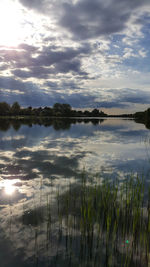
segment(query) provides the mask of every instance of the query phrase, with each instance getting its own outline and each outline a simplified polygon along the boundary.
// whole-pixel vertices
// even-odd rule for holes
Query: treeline
[[[149,130],[150,128],[150,108],[148,108],[148,109],[142,112],[136,112],[134,115],[135,121],[138,122],[144,123]]]
[[[145,111],[141,112],[137,112],[133,114],[110,115],[108,115],[102,111],[96,108],[91,111],[87,110],[84,111],[72,109],[71,105],[65,103],[63,104],[59,103],[55,103],[52,107],[42,107],[34,108],[30,106],[26,108],[21,107],[19,103],[15,102],[11,105],[5,102],[0,102],[0,116],[22,116],[43,117],[108,117],[116,117],[133,118],[138,121],[146,124],[146,123],[150,124],[150,108],[149,108]]]
[[[86,110],[84,111],[73,110],[71,106],[68,104],[64,104],[56,103],[52,106],[54,107],[47,107],[47,106],[43,108],[42,107],[36,108],[32,108],[30,105],[28,108],[24,108],[20,106],[18,102],[15,102],[11,105],[5,102],[0,102],[0,116],[30,116],[54,117],[52,116],[61,117],[105,117],[108,115],[103,112],[104,111],[99,111],[98,109],[94,109],[91,111]]]

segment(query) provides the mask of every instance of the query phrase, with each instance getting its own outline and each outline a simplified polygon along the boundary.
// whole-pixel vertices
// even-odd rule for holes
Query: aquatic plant
[[[105,179],[101,182],[97,177],[97,184],[86,178],[85,170],[82,175],[82,179],[75,184],[69,183],[66,191],[62,193],[59,187],[56,193],[56,199],[51,198],[51,194],[47,194],[46,206],[42,194],[40,198],[40,207],[29,214],[25,211],[22,219],[26,226],[28,222],[33,227],[35,234],[35,254],[35,262],[40,265],[41,261],[46,249],[46,258],[43,263],[48,262],[47,266],[83,266],[87,267],[104,266],[148,266],[150,261],[149,257],[150,249],[150,188],[147,181],[143,177],[131,175],[123,180],[113,180]],[[39,245],[41,229],[45,240],[43,247]]]
[[[58,211],[58,215],[62,222],[65,218],[65,228],[67,240],[71,250],[76,245],[76,256],[82,255],[83,266],[103,266],[116,266],[115,264],[119,264],[118,266],[144,266],[148,266],[149,258],[150,230],[150,188],[148,192],[143,178],[131,176],[122,183],[120,184],[118,180],[112,181],[105,180],[101,185],[93,185],[86,182],[85,173],[80,186],[70,186],[68,191],[65,194],[57,196]],[[75,245],[78,239],[77,236],[80,238],[80,242]],[[90,262],[91,260],[91,265],[86,265],[85,263]],[[147,194],[147,199],[145,199],[145,194]],[[100,258],[102,262],[99,262]]]

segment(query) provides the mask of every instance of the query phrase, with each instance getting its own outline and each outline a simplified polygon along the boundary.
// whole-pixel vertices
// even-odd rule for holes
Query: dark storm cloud
[[[45,11],[47,1],[43,0],[31,0],[33,1],[29,0],[20,0],[20,3],[24,5],[26,7],[30,9],[33,9],[39,12],[44,12],[44,9]]]
[[[74,81],[73,80],[71,81],[62,80],[60,85],[62,88],[77,89],[81,89],[80,85]]]
[[[72,93],[68,95],[66,92],[66,94],[62,94],[60,93],[55,99],[59,100],[55,102],[65,103],[69,103],[72,107],[77,108],[101,108],[105,107],[109,108],[114,107],[123,108],[127,106],[126,104],[113,100],[115,101],[106,102],[108,101],[103,101],[103,95],[102,95],[99,92],[99,96],[101,95],[101,99],[100,101],[97,101],[97,97],[89,93],[89,95],[82,93],[84,92],[80,93]]]
[[[32,46],[34,45],[30,45],[23,43],[19,45],[18,48],[22,49],[28,52],[28,53],[31,52],[29,53],[34,53],[38,51],[38,47]]]
[[[49,75],[51,74],[55,74],[73,72],[74,74],[76,73],[79,75],[87,75],[87,73],[81,70],[81,64],[79,60],[73,60],[69,62],[64,60],[62,62],[54,64],[53,67],[43,67],[36,65],[38,66],[30,67],[28,72],[23,70],[17,69],[11,72],[14,74],[14,75],[20,78],[24,78],[24,79],[33,77],[39,79],[48,79]]]
[[[95,100],[95,103],[93,103],[93,106],[91,102],[91,107],[98,108],[125,108],[129,106],[128,104],[122,103],[120,100],[118,103],[118,100],[108,101],[99,101],[99,102]]]
[[[73,35],[75,38],[83,40],[84,39],[94,38],[103,35],[119,32],[124,29],[125,25],[125,24],[128,20],[130,16],[129,12],[126,9],[120,13],[120,10],[116,10],[119,9],[113,6],[111,6],[106,7],[99,1],[93,1],[89,0],[83,1],[84,0],[77,2],[78,3],[74,5],[67,3],[68,4],[63,4],[63,14],[59,21],[60,25],[64,27],[70,31]]]
[[[4,64],[0,66],[0,71],[6,70],[10,67],[6,64]]]
[[[128,103],[130,104],[129,105],[133,103],[138,104],[150,104],[150,92],[145,91],[141,91],[133,89],[127,88],[122,88],[124,89],[117,90],[111,89],[106,92],[110,92],[115,95],[114,96],[116,102],[124,103]]]
[[[17,80],[12,77],[4,77],[0,76],[0,88],[3,89],[11,89],[13,92],[14,90],[25,91],[29,86],[30,88],[30,84],[32,83],[24,83],[18,80]]]
[[[42,89],[40,89],[34,84],[30,82],[28,82],[24,83],[18,80],[14,80],[13,78],[1,77],[0,78],[0,88],[3,88],[0,92],[0,97],[1,101],[6,101],[11,104],[15,101],[17,101],[23,106],[28,106],[30,105],[35,107],[42,106],[53,106],[56,102],[63,103],[68,103],[72,105],[70,106],[77,107],[84,107],[95,106],[95,97],[91,95],[86,95],[79,93],[74,93],[69,95],[68,93],[60,93],[62,92],[57,93],[57,88],[59,88],[59,85],[55,84],[53,84],[53,88],[52,93],[50,89],[49,92],[42,91]],[[17,90],[23,93],[25,94],[23,94],[15,93],[15,90]],[[5,91],[4,89],[11,89],[10,92]]]
[[[31,106],[35,107],[46,106],[51,106],[51,103],[53,103],[53,97],[50,96],[52,95],[49,95],[41,91],[33,90],[28,90],[26,93],[22,94],[16,93],[12,91],[13,92],[6,92],[6,94],[4,90],[2,91],[0,91],[0,102],[6,101],[7,103],[11,104],[15,102],[16,101],[18,101],[20,105],[26,107]],[[28,89],[30,89],[29,87]]]
[[[71,61],[73,62],[69,62],[65,60],[64,61],[59,63],[60,64],[56,64],[56,73],[66,73],[70,72],[70,71],[78,74],[79,75],[87,75],[87,73],[81,70],[81,64],[80,60],[76,59],[76,60]]]
[[[43,91],[35,84],[31,82],[23,82],[12,77],[4,77],[0,76],[0,102],[6,101],[7,102],[11,104],[15,101],[17,101],[23,106],[27,106],[31,105],[35,106],[39,106],[43,103],[44,106],[45,101],[47,105],[50,96],[48,95]],[[17,89],[17,93],[16,91]]]
[[[50,16],[53,16],[53,12],[56,19],[57,17],[57,24],[62,27],[68,30],[72,34],[75,39],[79,39],[83,40],[97,37],[103,35],[108,35],[120,32],[124,30],[127,26],[127,23],[135,10],[138,8],[141,8],[147,4],[149,4],[148,0],[139,1],[141,0],[109,0],[111,1],[105,0],[80,0],[75,3],[72,1],[42,1],[19,0],[22,4],[31,9],[35,9],[36,11],[44,13]]]
[[[74,59],[78,59],[79,55],[80,57],[82,56],[90,54],[91,50],[90,46],[89,44],[85,44],[76,49],[74,48],[66,47],[63,51],[61,47],[60,46],[59,50],[53,50],[51,46],[48,47],[44,47],[38,57],[37,57],[33,60],[33,64],[39,64],[45,66],[49,66],[55,64],[59,64],[64,61],[69,63],[70,61]]]
[[[72,4],[68,3],[63,4],[63,12],[61,17],[58,23],[65,28],[70,31],[75,39],[81,39],[81,40],[93,38],[103,35],[105,36],[109,35],[123,31],[126,27],[126,25],[130,18],[136,8],[142,6],[149,1],[145,0],[145,1],[132,0],[134,1],[126,0],[121,1],[119,0],[106,1],[92,0],[94,1],[88,0],[79,0],[76,4]]]
[[[48,81],[45,83],[44,82],[44,86],[50,87],[54,87],[58,85],[57,84],[56,82]]]
[[[105,92],[100,91],[98,96],[100,100],[97,100],[97,96],[93,96],[92,93],[76,92],[74,94],[73,92],[67,93],[61,92],[61,90],[67,89],[71,90],[80,89],[80,84],[76,84],[75,81],[66,82],[66,81],[55,82],[49,81],[43,84],[40,89],[37,85],[31,82],[24,82],[17,80],[12,77],[0,77],[0,97],[1,101],[7,101],[8,103],[12,103],[17,100],[22,106],[29,106],[29,105],[37,107],[40,106],[53,106],[56,102],[65,103],[69,103],[72,107],[77,108],[90,108],[88,107],[95,108],[123,108],[130,107],[132,103],[136,104],[140,103],[145,104],[150,104],[150,93],[145,91],[139,91],[127,88],[128,89],[122,89],[118,90],[112,89],[106,91],[111,92],[114,96],[110,99],[106,100]],[[42,90],[42,88],[48,87],[48,91]],[[7,89],[11,90],[8,93]],[[19,91],[16,93],[15,91]]]
[[[17,64],[19,68],[23,68],[27,66],[32,59],[32,55],[36,52],[37,52],[37,48],[35,47],[30,46],[23,44],[18,47],[19,48],[9,49],[9,50],[6,48],[0,50],[0,62],[6,63],[10,65],[8,65],[9,70],[11,68],[15,68]]]
[[[69,80],[71,81],[60,79],[58,82],[50,81],[45,82],[43,85],[43,87],[45,87],[49,89],[50,90],[56,90],[54,91],[58,90],[60,91],[63,90],[79,90],[84,89],[81,86],[81,84],[76,82],[75,80]]]
[[[25,71],[23,70],[17,69],[11,72],[14,74],[14,75],[20,78],[26,79],[27,78],[32,78],[32,77],[40,79],[47,79],[49,75],[50,74],[54,73],[54,69],[52,68],[45,68],[38,66],[33,67],[35,68],[30,68],[30,70],[29,71]]]
[[[105,93],[104,95],[102,91],[99,94],[99,98],[100,100],[98,101],[96,96],[90,95],[86,95],[83,93],[73,93],[69,95],[66,94],[65,99],[66,102],[70,103],[73,107],[78,108],[78,107],[83,108],[110,108],[126,108],[131,107],[132,104],[150,104],[150,93],[145,91],[139,91],[132,89],[127,88],[129,89],[123,89],[117,90],[113,89],[111,90],[107,90],[107,92],[111,92],[113,94],[113,98],[109,99],[109,97],[107,101],[102,100],[105,98],[106,99]]]
[[[10,64],[12,69],[12,73],[16,76],[20,78],[27,78],[34,77],[40,79],[40,78],[47,79],[49,74],[53,74],[73,72],[74,74],[86,76],[88,74],[84,71],[82,71],[81,58],[91,53],[91,49],[89,44],[84,44],[77,48],[73,48],[67,47],[64,49],[60,48],[56,50],[54,46],[44,47],[40,52],[37,47],[26,45],[28,44],[22,44],[17,48],[21,50],[17,50],[14,49],[10,50],[3,49],[0,52],[2,58],[1,61],[5,63],[6,62]],[[32,57],[33,53],[37,53],[36,57]],[[20,68],[26,68],[29,70],[23,70]]]

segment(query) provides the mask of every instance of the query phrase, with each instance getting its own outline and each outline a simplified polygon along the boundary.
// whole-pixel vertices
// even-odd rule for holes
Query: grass
[[[106,179],[101,183],[96,183],[93,185],[92,181],[87,180],[85,171],[82,176],[82,180],[80,184],[76,185],[72,184],[68,184],[68,190],[62,194],[58,188],[55,202],[52,200],[51,195],[47,195],[46,205],[43,209],[41,202],[41,208],[29,213],[24,213],[23,221],[26,226],[29,222],[35,229],[35,254],[36,262],[40,262],[40,249],[38,244],[41,228],[41,223],[46,223],[46,230],[44,233],[46,242],[44,246],[47,251],[47,259],[50,264],[45,266],[69,266],[74,267],[80,266],[84,267],[115,266],[149,266],[150,262],[149,254],[150,252],[150,187],[147,186],[147,182],[143,178],[136,176],[131,176],[123,181],[115,180],[111,181]],[[51,252],[55,250],[55,252],[52,257]],[[35,217],[34,220],[30,217]]]
[[[113,182],[106,181],[101,185],[92,186],[92,184],[87,184],[84,175],[80,186],[76,187],[70,185],[68,192],[60,196],[58,191],[57,200],[57,209],[59,221],[59,230],[62,234],[63,228],[62,222],[65,221],[65,227],[67,242],[69,242],[69,247],[72,252],[75,245],[76,247],[76,257],[80,255],[84,266],[148,266],[149,261],[150,239],[150,190],[147,192],[148,196],[147,200],[145,199],[146,189],[144,180],[137,177],[129,177],[121,186],[117,180]],[[77,235],[80,239],[80,242],[77,241]]]

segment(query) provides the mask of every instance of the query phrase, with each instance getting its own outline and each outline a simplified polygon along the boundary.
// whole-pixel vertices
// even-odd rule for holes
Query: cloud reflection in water
[[[15,194],[15,191],[19,189],[18,188],[16,185],[20,180],[19,179],[15,179],[11,180],[7,179],[5,180],[1,180],[0,184],[0,188],[4,190],[5,195],[10,195],[10,196]]]
[[[56,209],[55,204],[55,200],[59,190],[60,195],[65,194],[69,187],[70,183],[74,185],[80,182],[81,175],[84,165],[93,183],[94,181],[92,173],[101,171],[103,175],[109,175],[111,180],[113,176],[124,174],[129,171],[130,162],[135,172],[140,161],[147,168],[145,157],[146,157],[144,144],[140,142],[141,138],[145,138],[148,133],[144,125],[135,124],[133,121],[113,120],[107,120],[100,124],[94,125],[90,122],[86,124],[82,123],[70,124],[69,130],[63,127],[56,130],[52,126],[46,127],[33,124],[32,128],[22,124],[17,133],[11,128],[6,132],[0,131],[1,144],[0,145],[0,173],[2,180],[0,180],[0,189],[1,197],[0,202],[1,214],[0,213],[1,226],[0,234],[3,232],[12,242],[14,246],[14,252],[17,253],[22,250],[24,254],[20,256],[27,264],[27,259],[34,259],[35,247],[35,237],[37,237],[39,258],[44,257],[46,241],[45,240],[48,229],[48,225],[47,216],[53,215],[51,239],[53,238],[51,254],[52,259],[57,253],[57,239],[55,234],[56,230],[59,226],[55,214]],[[7,231],[10,224],[11,232]],[[30,245],[25,247],[25,243]],[[51,209],[48,208],[51,203]]]
[[[12,183],[12,181],[8,181],[6,182],[5,183],[5,193],[8,195],[12,195],[15,191],[15,187]]]

